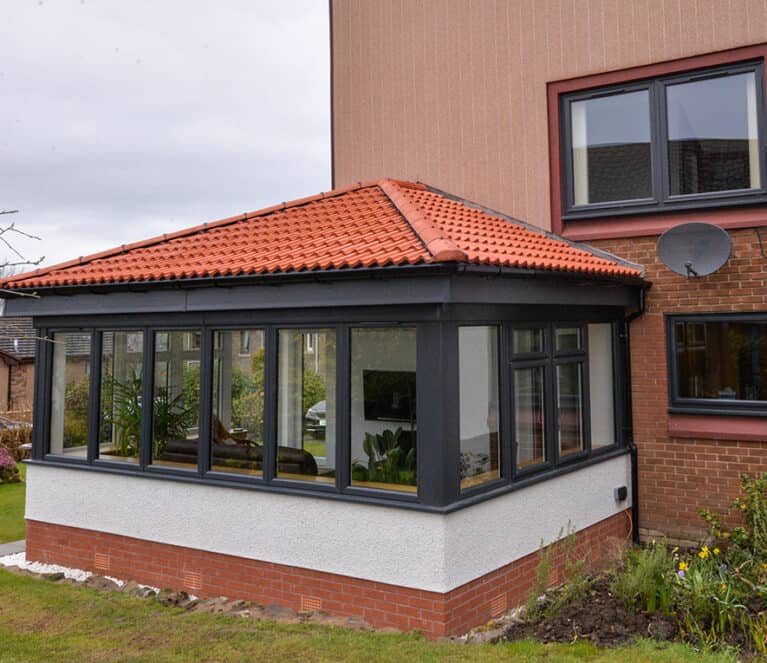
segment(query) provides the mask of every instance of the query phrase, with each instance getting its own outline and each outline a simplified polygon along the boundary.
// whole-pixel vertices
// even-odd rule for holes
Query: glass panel
[[[555,343],[556,351],[562,351],[577,350],[582,348],[581,329],[578,327],[558,327],[555,331]]]
[[[767,322],[749,322],[745,321],[723,322],[680,322],[675,325],[675,343],[678,377],[678,393],[681,398],[696,398],[751,401],[767,401]]]
[[[198,425],[200,394],[200,366],[199,331],[165,331],[155,333],[153,407],[153,464],[180,467],[191,469],[197,467],[199,435]]]
[[[569,363],[556,366],[557,383],[558,426],[559,456],[565,456],[583,450],[582,378],[582,368],[580,363]]]
[[[542,328],[533,328],[529,329],[521,328],[513,330],[513,354],[519,354],[540,353],[544,351],[544,333]]]
[[[278,422],[277,477],[335,484],[335,445],[336,435],[335,376],[336,342],[335,331],[331,329],[295,330],[279,330],[278,346]],[[310,349],[306,339],[311,336],[313,341]]]
[[[652,197],[649,94],[647,90],[638,91],[579,101],[571,102],[571,122],[574,205],[581,205],[613,201],[632,200]]]
[[[751,72],[667,86],[669,185],[671,195],[703,193],[718,191],[760,188],[756,87],[755,74]]]
[[[89,395],[91,335],[87,333],[71,332],[55,332],[53,336],[53,362],[51,400],[50,439],[49,451],[53,454],[79,458],[87,458],[88,409]]]
[[[352,485],[388,490],[416,492],[416,330],[412,328],[376,328],[372,329],[352,329],[351,341],[351,451]]]
[[[262,459],[264,415],[264,370],[265,348],[263,330],[220,331],[214,332],[213,392],[211,434],[211,470],[262,476]],[[247,339],[249,352],[243,352],[243,338]]]
[[[106,460],[139,463],[139,448],[141,428],[141,417],[143,338],[143,331],[107,331],[102,334],[100,403],[99,416],[99,458]]]
[[[500,478],[499,451],[498,330],[495,326],[459,327],[460,425],[460,446],[461,488],[464,489]]]
[[[540,463],[546,460],[545,448],[544,385],[544,366],[539,366],[527,368],[519,368],[514,371],[514,416],[516,451],[516,464],[518,468],[522,468]]]
[[[612,326],[608,323],[588,325],[588,344],[591,445],[593,449],[613,445],[615,441],[614,398],[614,375],[612,345]]]

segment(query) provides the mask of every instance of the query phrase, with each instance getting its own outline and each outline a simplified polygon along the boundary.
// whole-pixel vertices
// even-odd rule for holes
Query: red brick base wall
[[[402,630],[420,630],[430,637],[460,634],[523,602],[534,582],[539,555],[534,553],[472,581],[445,594],[414,589],[327,573],[99,532],[27,520],[27,559],[77,568],[163,588],[183,589],[202,597],[228,596],[268,604],[275,603],[297,610],[321,609],[338,616],[359,616],[375,627],[391,627]],[[631,536],[628,512],[622,512],[576,533],[576,554],[586,556],[593,563],[600,562]],[[561,572],[562,552],[555,557],[554,572]]]
[[[705,535],[705,524],[698,514],[700,508],[724,511],[739,493],[739,475],[763,472],[767,467],[767,420],[751,420],[750,434],[739,437],[738,432],[744,430],[747,420],[741,417],[718,417],[696,416],[697,427],[707,431],[706,436],[680,435],[673,430],[674,422],[668,413],[668,396],[665,315],[767,311],[767,265],[756,229],[731,230],[732,256],[722,269],[712,275],[690,279],[671,272],[658,258],[656,248],[657,236],[593,241],[588,243],[645,266],[647,279],[653,284],[647,295],[645,314],[631,324],[631,358],[634,435],[638,450],[640,528],[648,536],[666,535],[674,539],[698,540]],[[761,429],[761,436],[752,432]]]

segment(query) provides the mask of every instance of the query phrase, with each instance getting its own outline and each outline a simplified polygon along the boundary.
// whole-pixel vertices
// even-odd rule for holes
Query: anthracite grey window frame
[[[340,318],[338,312],[320,313],[270,311],[246,313],[227,312],[85,316],[36,320],[38,335],[36,373],[32,463],[187,482],[384,505],[434,512],[449,512],[626,453],[623,398],[620,323],[615,312],[592,306],[563,313],[557,306],[542,314],[543,321],[517,321],[512,309],[490,306],[484,308],[492,317],[478,316],[476,306],[457,307],[442,319],[418,307],[402,306],[371,314],[370,309],[351,309]],[[152,403],[155,331],[201,330],[199,441],[197,469],[151,465],[152,413],[149,407],[143,413],[138,464],[98,459],[98,395],[100,391],[100,362],[104,331],[143,331],[143,402]],[[418,452],[417,495],[350,485],[350,330],[362,327],[416,327]],[[277,330],[289,328],[333,328],[336,332],[336,396],[337,402],[336,485],[276,478],[277,364]],[[543,326],[549,330],[546,349],[547,370],[553,376],[558,362],[583,361],[584,450],[559,460],[554,448],[554,462],[519,471],[514,467],[512,358],[510,342],[513,327]],[[262,477],[212,471],[210,452],[213,375],[213,332],[257,328],[265,330],[265,372],[263,473]],[[499,342],[498,362],[499,380],[501,478],[466,490],[460,490],[459,352],[458,335],[459,326],[497,326]],[[90,402],[87,458],[67,458],[46,453],[49,434],[52,362],[51,333],[72,331],[91,332]],[[613,331],[613,366],[616,443],[591,451],[589,437],[587,325],[592,322],[611,322]],[[582,350],[553,353],[553,330],[556,326],[581,327]],[[556,398],[554,382],[549,377],[548,410],[555,418]],[[553,436],[545,444],[557,445]],[[549,436],[554,434],[555,426],[549,426]]]
[[[685,398],[679,396],[678,381],[678,367],[676,355],[676,345],[675,324],[689,322],[699,323],[714,322],[722,322],[767,323],[767,312],[752,313],[741,313],[674,315],[666,315],[666,339],[668,376],[669,414],[690,414],[703,415],[767,417],[767,402],[761,401]]]
[[[543,329],[544,349],[540,353],[510,354],[509,367],[510,372],[509,385],[511,394],[510,407],[514,418],[514,371],[521,368],[542,367],[544,372],[544,439],[545,459],[540,463],[522,468],[518,467],[516,461],[517,456],[516,441],[512,438],[513,474],[515,478],[522,477],[581,461],[594,453],[599,454],[602,449],[592,451],[590,429],[590,401],[588,351],[588,323],[563,322],[557,323],[514,325],[510,327],[509,347],[513,350],[511,335],[515,329]],[[579,364],[581,368],[581,417],[583,449],[579,451],[562,456],[559,450],[559,440],[557,384],[557,366],[573,363]],[[555,343],[556,328],[578,328],[580,332],[580,349],[556,350]],[[620,417],[618,394],[614,393],[613,404],[615,423]],[[615,348],[613,348],[613,387],[615,392],[617,382]],[[618,427],[616,422],[615,440],[620,440]],[[604,449],[613,449],[615,445],[607,445]]]
[[[764,61],[758,60],[692,71],[580,91],[561,95],[559,101],[562,208],[562,219],[566,221],[613,216],[755,204],[767,202],[767,124],[765,108],[765,84]],[[668,152],[666,98],[666,88],[671,85],[751,72],[755,73],[760,176],[760,188],[719,191],[710,193],[670,195],[668,177]],[[649,95],[651,144],[651,198],[574,205],[571,112],[571,103],[642,90],[647,90]]]

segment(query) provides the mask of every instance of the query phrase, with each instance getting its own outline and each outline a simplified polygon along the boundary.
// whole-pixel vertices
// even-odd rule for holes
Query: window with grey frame
[[[739,314],[718,314],[683,316],[668,316],[667,321],[667,334],[670,408],[671,412],[703,414],[767,416],[767,314]]]
[[[765,153],[764,65],[761,61],[693,71],[568,94],[560,98],[562,149],[563,217],[567,219],[622,213],[633,213],[759,202],[766,198]]]
[[[224,318],[202,325],[193,317],[173,322],[138,318],[122,328],[83,327],[43,332],[54,340],[41,354],[40,397],[49,394],[36,417],[35,460],[72,461],[109,471],[134,471],[176,480],[235,482],[243,487],[319,491],[358,498],[420,501],[427,506],[477,499],[503,485],[513,491],[516,475],[542,480],[567,461],[571,468],[589,461],[594,453],[615,449],[620,438],[616,389],[615,323],[449,323],[436,327],[413,322],[399,327],[380,323],[297,326],[281,323],[229,326]],[[442,421],[422,417],[421,474],[416,474],[416,384],[427,404],[443,402]],[[455,340],[454,381],[434,343],[416,343],[417,336]],[[455,464],[443,471],[427,460],[446,445],[453,445]],[[239,354],[242,331],[247,331],[253,346],[250,358]],[[433,379],[424,371],[416,382],[416,367],[433,367]],[[306,334],[314,334],[314,355],[307,351]],[[67,443],[70,429],[79,435],[78,444]],[[84,378],[73,368],[85,361]],[[364,446],[375,441],[375,458]]]
[[[593,452],[614,447],[619,440],[617,411],[615,345],[613,323],[594,323],[584,324],[560,323],[513,326],[510,332],[510,352],[512,427],[515,474],[523,474],[557,466],[562,463],[586,457]]]

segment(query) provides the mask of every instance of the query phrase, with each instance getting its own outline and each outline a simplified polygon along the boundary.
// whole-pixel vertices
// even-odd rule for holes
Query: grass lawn
[[[0,485],[0,544],[25,538],[25,529],[24,512],[26,483],[5,484]],[[26,474],[26,465],[19,463],[20,474],[23,480]]]
[[[646,640],[626,649],[604,650],[585,642],[568,645],[544,645],[528,642],[500,645],[473,646],[431,642],[416,634],[399,635],[367,633],[315,625],[280,625],[227,616],[189,613],[163,607],[155,601],[139,599],[116,593],[100,593],[94,590],[11,574],[0,568],[0,662],[70,661],[145,661],[155,663],[170,661],[220,662],[235,661],[326,661],[330,662],[387,661],[521,661],[543,661],[557,663],[581,661],[598,662],[653,663],[702,661],[710,663],[736,660],[723,654],[704,656],[682,645],[661,646]]]

